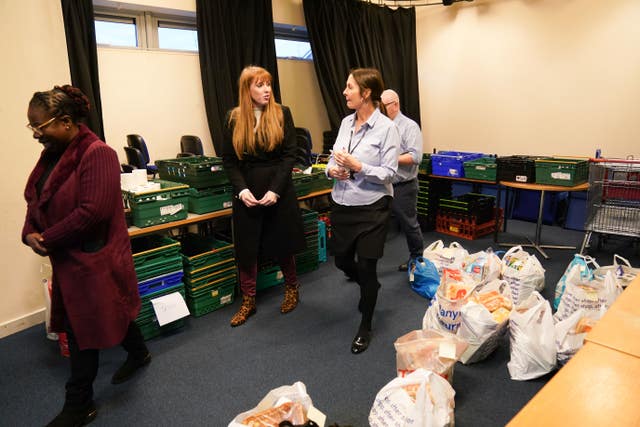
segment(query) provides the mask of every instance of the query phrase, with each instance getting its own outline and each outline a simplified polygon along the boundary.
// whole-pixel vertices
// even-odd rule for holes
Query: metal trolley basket
[[[593,233],[610,234],[637,238],[640,237],[640,161],[636,160],[606,159],[591,159],[589,171],[588,211],[585,226],[586,233],[579,253],[584,253],[585,248],[589,246]],[[598,247],[603,243],[599,238]]]

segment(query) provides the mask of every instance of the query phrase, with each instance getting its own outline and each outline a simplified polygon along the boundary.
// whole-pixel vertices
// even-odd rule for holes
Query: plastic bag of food
[[[523,250],[521,246],[514,246],[504,254],[502,261],[502,278],[508,282],[511,288],[512,294],[512,299],[514,304],[518,304],[522,301],[526,300],[530,294],[534,291],[540,292],[545,287],[545,271],[538,259],[533,255]]]
[[[559,321],[566,319],[579,309],[584,310],[585,316],[589,317],[595,320],[599,320],[622,292],[622,288],[615,278],[612,271],[607,271],[604,277],[594,275],[591,280],[587,277],[583,277],[578,269],[573,269],[569,274],[566,280],[566,287],[564,292],[561,297],[558,309],[554,315],[554,320]]]
[[[468,255],[468,251],[463,248],[459,243],[453,242],[446,248],[442,240],[438,240],[433,242],[424,249],[423,253],[423,257],[431,261],[436,267],[439,274],[442,274],[442,270],[445,268],[457,269],[461,268],[462,262]]]
[[[579,309],[566,319],[555,324],[556,349],[557,353],[557,360],[559,365],[563,365],[579,350],[583,347],[586,335],[591,329],[595,325],[596,321],[586,316],[584,310]]]
[[[556,355],[555,332],[550,304],[537,291],[533,291],[526,300],[515,306],[511,313],[509,326],[510,334],[510,360],[507,365],[511,378],[515,380],[527,380],[540,377],[551,371],[556,366]]]
[[[398,377],[393,379],[378,392],[370,412],[368,420],[371,427],[385,427],[389,426],[408,427],[446,427],[454,425],[454,402],[455,392],[448,382],[435,373],[422,369],[418,369],[405,377]]]
[[[566,282],[567,278],[574,270],[578,270],[581,278],[589,280],[593,277],[593,270],[600,267],[592,257],[579,254],[575,254],[574,257],[566,269],[563,275],[558,282],[555,289],[555,294],[552,308],[557,309],[559,305],[561,297],[566,287]]]

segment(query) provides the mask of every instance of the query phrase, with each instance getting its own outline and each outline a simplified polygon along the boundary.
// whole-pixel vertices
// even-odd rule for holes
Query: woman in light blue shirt
[[[327,175],[336,179],[331,196],[332,200],[331,213],[332,236],[330,246],[337,267],[345,273],[348,278],[357,282],[360,287],[360,299],[358,308],[362,315],[361,322],[351,347],[352,353],[359,354],[367,350],[371,337],[371,323],[380,285],[377,278],[377,262],[383,254],[393,193],[392,181],[398,167],[399,133],[392,121],[379,110],[385,110],[381,100],[384,84],[378,69],[359,68],[352,71],[347,80],[344,92],[347,107],[356,111],[343,119],[327,167]]]

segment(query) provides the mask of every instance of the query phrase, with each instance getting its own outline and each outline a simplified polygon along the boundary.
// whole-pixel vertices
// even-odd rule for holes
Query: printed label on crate
[[[217,165],[213,165],[215,166],[211,166],[210,169],[213,172],[217,171],[221,171],[223,168],[223,166]]]
[[[185,301],[179,291],[150,300],[158,321],[159,327],[184,317],[189,316],[190,313]]]
[[[525,184],[528,180],[528,177],[525,175],[516,175],[515,178],[516,182],[525,182]]]
[[[486,166],[477,165],[475,168],[477,170],[481,170],[483,171],[487,169]]]
[[[219,291],[220,290],[216,289],[212,291],[211,292],[211,296],[214,298],[218,296],[219,292]]]
[[[232,201],[227,201],[223,202],[223,208],[228,208],[232,207]]]
[[[571,175],[570,173],[558,172],[552,172],[551,175],[552,178],[560,180],[569,180],[571,179]]]
[[[226,304],[230,303],[232,298],[233,294],[229,294],[222,297],[221,296],[220,303],[222,304]]]
[[[164,216],[165,215],[173,215],[185,209],[185,208],[184,204],[180,203],[179,204],[171,205],[160,207],[160,214]]]
[[[458,176],[458,170],[454,168],[450,168],[452,169],[449,169],[449,174],[452,176]]]

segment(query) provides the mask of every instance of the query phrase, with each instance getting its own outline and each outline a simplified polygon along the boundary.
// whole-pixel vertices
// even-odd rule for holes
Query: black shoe
[[[129,356],[125,362],[120,366],[113,376],[111,382],[113,384],[119,384],[124,382],[131,378],[139,369],[149,364],[151,360],[151,353],[148,352],[146,356],[142,359],[136,359]]]
[[[363,353],[367,349],[370,342],[371,337],[370,336],[370,332],[366,331],[360,331],[353,340],[351,348],[351,352],[354,354],[358,354]]]
[[[398,266],[398,271],[403,271],[403,272],[408,270],[408,264],[406,263],[404,263]]]
[[[97,417],[97,409],[92,401],[90,405],[83,409],[79,409],[65,406],[61,412],[49,423],[48,422],[47,427],[77,427],[86,425],[92,422]]]

